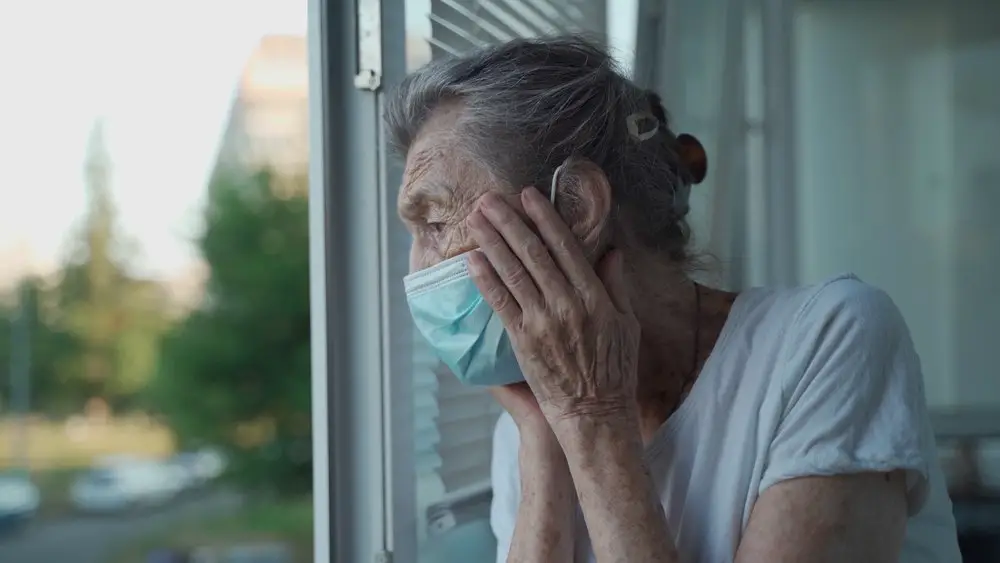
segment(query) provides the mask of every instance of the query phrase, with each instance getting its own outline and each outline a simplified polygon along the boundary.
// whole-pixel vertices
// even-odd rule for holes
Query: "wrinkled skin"
[[[408,152],[398,202],[398,214],[414,238],[410,253],[410,272],[419,271],[478,247],[467,223],[468,216],[476,209],[479,198],[490,191],[495,191],[515,205],[520,201],[518,197],[504,194],[489,175],[470,159],[461,157],[460,142],[453,130],[462,110],[458,105],[447,105],[438,109],[425,125]],[[546,442],[554,445],[555,441],[546,427],[540,410],[527,385],[513,385],[491,390],[494,396],[520,426],[524,424],[537,429]]]
[[[499,272],[491,265],[473,260],[469,266],[481,265],[474,274],[481,291],[507,325],[521,368],[551,415],[588,408],[603,409],[634,403],[639,324],[629,308],[629,293],[620,274],[616,307],[591,265],[599,256],[599,245],[610,205],[610,188],[604,180],[591,206],[570,230],[547,201],[545,220],[551,236],[561,238],[550,242],[562,249],[560,264],[576,264],[577,278],[564,278],[532,291],[536,302],[518,305],[530,314],[515,314],[509,305],[517,301],[498,284],[488,285]],[[471,158],[464,158],[460,140],[453,131],[462,109],[458,106],[446,106],[435,112],[409,150],[399,200],[399,214],[413,235],[409,269],[414,272],[479,247],[495,258],[507,243],[478,211],[483,201],[494,203],[507,227],[528,226],[529,231],[537,231],[542,216],[529,217],[524,198],[515,190],[500,185]],[[545,433],[542,411],[526,385],[515,385],[491,390],[520,426],[529,426],[532,432]],[[534,257],[556,264],[548,256],[547,243],[532,232],[514,245],[529,248]],[[498,274],[517,277],[513,284],[527,292],[532,276],[515,261],[508,261]],[[613,399],[597,397],[597,377],[613,377]],[[611,276],[613,266],[621,274],[622,263],[609,256],[595,267]],[[553,381],[550,374],[562,374],[560,381]],[[528,299],[528,293],[521,293],[520,300]],[[484,245],[484,237],[490,237],[490,245]],[[607,330],[620,325],[621,331]]]
[[[623,271],[622,254],[614,250],[602,258],[595,273],[575,236],[558,215],[554,207],[533,187],[521,192],[522,206],[530,222],[538,228],[538,234],[501,198],[490,192],[480,198],[478,208],[468,218],[467,223],[480,249],[469,258],[473,278],[485,299],[503,320],[524,375],[550,424],[569,416],[601,416],[631,409],[635,398],[639,336],[639,325],[632,311]]]
[[[460,113],[459,107],[445,106],[436,112],[424,127],[408,153],[398,203],[399,215],[413,236],[410,258],[410,272],[416,272],[472,249],[476,246],[465,223],[480,195],[497,188],[486,173],[469,159],[459,158],[456,147],[459,141],[451,130]]]

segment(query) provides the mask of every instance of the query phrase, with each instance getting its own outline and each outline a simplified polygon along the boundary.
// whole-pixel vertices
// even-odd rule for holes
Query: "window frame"
[[[412,360],[409,331],[391,330],[395,326],[409,326],[400,279],[408,269],[408,257],[391,252],[402,236],[408,236],[395,217],[395,200],[402,168],[387,155],[381,116],[385,91],[405,75],[405,0],[357,0],[350,2],[308,0],[309,87],[309,200],[314,522],[314,560],[342,562],[390,562],[394,547],[402,553],[416,553],[405,543],[407,522],[414,527],[412,463],[405,463],[406,448],[392,448],[412,433],[410,389],[391,375],[410,368]]]

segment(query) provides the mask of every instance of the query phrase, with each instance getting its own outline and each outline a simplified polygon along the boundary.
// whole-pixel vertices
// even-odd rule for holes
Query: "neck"
[[[642,332],[639,357],[639,386],[637,395],[640,411],[657,426],[677,408],[694,382],[701,367],[715,346],[736,295],[698,285],[677,269],[669,266],[662,266],[642,272],[632,272],[636,294],[634,301]]]

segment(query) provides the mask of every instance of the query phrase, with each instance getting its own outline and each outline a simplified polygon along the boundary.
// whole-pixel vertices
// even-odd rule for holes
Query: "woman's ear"
[[[589,258],[596,260],[607,235],[606,230],[609,222],[612,205],[611,187],[602,169],[591,161],[580,158],[572,158],[567,160],[560,170],[556,181],[555,207],[580,241]]]

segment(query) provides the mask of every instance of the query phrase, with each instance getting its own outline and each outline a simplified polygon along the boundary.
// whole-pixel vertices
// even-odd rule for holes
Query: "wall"
[[[996,167],[989,169],[990,148],[1000,141],[999,77],[985,69],[1000,57],[999,34],[977,33],[976,47],[969,42],[971,19],[959,16],[965,7],[940,1],[908,4],[906,13],[893,2],[812,2],[799,6],[795,21],[797,56],[795,71],[800,202],[800,277],[813,282],[848,268],[890,292],[906,316],[924,363],[929,403],[938,406],[1000,403],[1000,380],[995,376],[989,335],[997,320],[996,307],[986,296],[1000,272],[996,226],[981,216],[986,206],[998,199]],[[977,22],[1000,20],[1000,5],[992,4],[986,12],[977,12]]]

